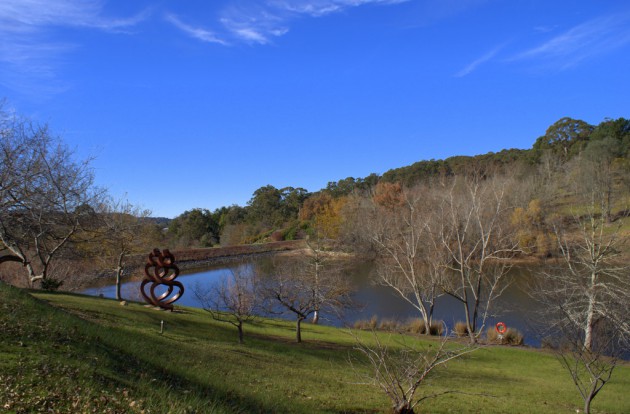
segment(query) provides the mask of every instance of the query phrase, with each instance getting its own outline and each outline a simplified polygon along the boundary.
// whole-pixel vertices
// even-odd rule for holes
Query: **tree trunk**
[[[589,414],[590,412],[590,407],[592,398],[590,395],[585,398],[584,407],[584,412],[585,414]]]
[[[424,312],[423,311],[421,316],[422,316],[424,324],[424,328],[425,328],[422,334],[429,335],[430,335],[431,321],[428,315]]]
[[[303,316],[299,316],[297,317],[296,326],[296,341],[297,343],[301,343],[301,323],[304,318]]]
[[[121,291],[121,276],[122,270],[123,269],[119,268],[116,271],[116,289],[115,296],[116,300],[120,301],[122,300]]]
[[[410,406],[409,402],[404,401],[400,403],[393,407],[392,412],[395,414],[414,414],[413,408]]]
[[[244,344],[243,324],[243,323],[244,322],[240,321],[239,322],[237,326],[238,330],[239,344]]]
[[[433,319],[432,321],[434,311],[435,303],[435,290],[436,289],[432,288],[431,299],[432,297],[431,303],[430,301],[428,320],[430,325],[431,324],[432,324]]]
[[[597,276],[594,271],[591,275],[590,286],[590,290],[588,294],[587,318],[585,327],[584,348],[589,351],[593,350],[592,349],[593,337],[593,327],[595,322],[594,317],[595,292],[594,291],[597,280]]]
[[[116,271],[116,300],[122,301],[121,290],[121,282],[123,270],[123,266],[122,265],[124,259],[124,255],[125,254],[121,253],[118,258],[118,263]]]
[[[421,318],[424,324],[425,329],[420,333],[427,335],[430,333],[430,328],[431,318],[430,313],[431,311],[427,310],[427,306],[418,293],[416,293],[415,296],[416,302],[419,304],[415,307],[419,310]]]
[[[479,311],[480,298],[481,294],[482,279],[482,275],[480,274],[479,273],[477,284],[474,305],[472,323],[472,333],[474,334],[477,330],[477,322]]]
[[[36,275],[33,265],[30,262],[24,261],[24,266],[26,270],[28,277],[28,285],[29,289],[34,287],[34,282],[44,278],[40,275]]]
[[[468,293],[464,292],[464,299],[463,304],[465,312],[465,317],[468,333],[471,343],[472,344],[476,343],[476,338],[474,332],[474,328],[472,324],[471,319],[468,300],[467,294]]]

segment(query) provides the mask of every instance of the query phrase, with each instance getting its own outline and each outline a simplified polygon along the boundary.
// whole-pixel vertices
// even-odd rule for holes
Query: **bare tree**
[[[312,324],[318,324],[323,312],[329,311],[333,311],[336,316],[340,316],[341,312],[352,305],[350,296],[352,292],[351,284],[345,279],[343,271],[344,267],[340,260],[335,258],[326,248],[327,241],[319,237],[320,232],[316,232],[315,237],[307,237],[306,242],[307,248],[304,253],[298,259],[297,265],[303,275],[312,282],[313,292],[315,298]]]
[[[32,286],[36,281],[48,279],[51,263],[75,237],[82,226],[94,221],[95,214],[93,207],[104,192],[94,187],[94,179],[89,160],[75,162],[73,153],[58,139],[52,137],[46,126],[38,126],[19,118],[0,113],[0,223],[0,240],[13,256],[19,258],[25,268],[28,285]]]
[[[468,177],[456,177],[439,190],[440,203],[435,208],[436,215],[427,222],[435,247],[445,251],[436,258],[443,260],[442,265],[447,271],[443,272],[441,287],[445,293],[458,300],[463,306],[467,331],[471,342],[475,342],[485,326],[485,322],[491,311],[491,305],[507,286],[505,277],[510,268],[510,260],[515,254],[517,246],[506,222],[511,209],[507,205],[507,190],[509,181],[501,177],[486,178],[478,175]]]
[[[554,227],[564,266],[545,272],[544,283],[538,285],[535,290],[535,296],[544,303],[560,310],[559,319],[552,322],[556,325],[569,324],[578,329],[582,334],[583,345],[585,349],[592,350],[596,323],[605,320],[617,326],[618,331],[626,336],[630,333],[630,324],[627,319],[627,310],[630,303],[630,281],[626,275],[630,268],[622,254],[621,246],[626,243],[626,238],[620,233],[622,221],[612,225],[607,224],[606,215],[592,210],[585,216],[573,216],[575,233],[569,232],[559,224]]]
[[[276,264],[274,271],[261,280],[261,288],[262,296],[266,299],[268,310],[272,313],[292,313],[296,318],[296,341],[301,343],[301,323],[311,315],[317,312],[319,317],[322,312],[328,312],[339,315],[343,310],[352,305],[350,285],[341,273],[324,271],[320,261],[322,252],[316,249],[315,252],[307,252],[304,257],[296,259],[290,259],[282,263]]]
[[[116,277],[116,300],[122,300],[121,289],[121,283],[125,267],[125,260],[130,254],[142,252],[146,251],[146,237],[148,233],[145,229],[147,225],[146,218],[150,216],[150,211],[141,208],[132,204],[127,200],[123,199],[116,200],[109,198],[104,206],[104,210],[99,214],[103,228],[102,241],[111,255],[115,257],[116,261],[116,265],[114,269]]]
[[[244,336],[243,327],[245,323],[254,319],[257,315],[260,304],[258,289],[256,280],[251,265],[245,264],[235,269],[230,269],[230,273],[228,277],[224,277],[218,284],[210,288],[205,288],[198,284],[194,290],[194,294],[201,304],[203,309],[209,312],[214,320],[231,324],[237,328],[238,332],[238,339],[240,344],[244,344]]]
[[[554,228],[562,261],[560,266],[552,266],[543,273],[543,278],[532,288],[532,294],[540,303],[543,314],[540,318],[541,327],[555,342],[560,362],[570,375],[584,401],[584,409],[588,414],[593,399],[609,380],[617,363],[617,358],[629,349],[630,333],[630,323],[627,317],[627,311],[630,306],[630,281],[627,276],[630,267],[622,253],[626,240],[621,231],[622,222],[609,223],[607,218],[608,200],[605,192],[593,191],[590,205],[586,204],[586,214],[574,214],[565,224],[556,222]]]
[[[400,185],[384,184],[378,186],[373,201],[373,217],[366,226],[370,229],[371,239],[379,252],[376,263],[379,283],[391,288],[403,299],[416,309],[424,322],[425,329],[424,333],[429,334],[433,315],[436,298],[441,294],[440,283],[444,269],[444,250],[433,244],[429,232],[429,221],[433,219],[429,211],[434,205],[431,201],[431,189],[427,186],[418,186],[413,189],[403,189]]]
[[[590,413],[593,401],[606,384],[611,380],[613,372],[622,356],[628,350],[627,343],[616,326],[611,325],[611,321],[606,319],[599,319],[593,328],[590,348],[585,346],[583,331],[571,321],[571,315],[559,304],[552,307],[544,307],[545,313],[540,320],[549,323],[553,328],[546,340],[547,344],[552,346],[559,362],[570,376],[584,403],[583,409],[586,414]],[[562,324],[557,322],[563,320]]]
[[[372,344],[362,340],[355,336],[356,342],[355,349],[366,358],[371,369],[370,375],[362,375],[368,383],[377,386],[387,395],[391,402],[393,412],[399,414],[413,414],[416,406],[428,399],[437,397],[444,394],[461,392],[456,390],[447,390],[437,393],[420,395],[420,391],[428,378],[433,376],[438,368],[445,368],[446,364],[451,361],[477,349],[470,346],[463,346],[447,347],[447,336],[442,337],[437,343],[423,343],[404,341],[393,341],[391,335],[386,342],[374,333]]]

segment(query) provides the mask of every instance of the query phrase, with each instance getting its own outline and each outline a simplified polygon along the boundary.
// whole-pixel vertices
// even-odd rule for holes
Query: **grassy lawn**
[[[0,284],[0,409],[10,413],[33,412],[87,412],[204,413],[209,412],[378,413],[387,411],[390,403],[378,388],[363,383],[358,373],[368,373],[367,365],[349,362],[355,340],[346,330],[303,324],[303,344],[294,343],[293,323],[277,320],[261,320],[245,327],[246,345],[237,345],[237,331],[230,325],[218,323],[202,310],[184,307],[173,313],[153,310],[135,302],[123,307],[116,301],[63,293],[26,292]],[[463,392],[429,400],[418,408],[417,412],[448,413],[575,413],[582,403],[569,378],[552,355],[522,348],[486,347],[451,363],[427,383],[426,394],[449,389]],[[623,366],[616,370],[611,381],[594,401],[593,413],[630,413],[630,368]],[[410,343],[418,338],[394,336],[392,340]],[[372,341],[370,333],[360,332],[364,341]],[[160,322],[164,320],[164,333],[160,334]]]

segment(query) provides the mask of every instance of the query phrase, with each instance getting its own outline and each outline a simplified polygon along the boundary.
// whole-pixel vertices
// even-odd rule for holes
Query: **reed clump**
[[[518,330],[514,328],[508,328],[505,333],[501,335],[497,332],[495,328],[492,327],[487,329],[486,335],[486,339],[488,343],[500,344],[507,345],[523,345],[524,341],[524,337],[522,333]]]
[[[355,329],[366,330],[375,330],[391,332],[396,332],[416,334],[427,334],[426,324],[423,320],[416,318],[409,319],[405,322],[396,319],[388,318],[379,319],[376,315],[368,320],[357,320],[353,326]],[[440,336],[444,334],[444,325],[443,321],[432,321],[429,327],[428,334],[434,336]]]

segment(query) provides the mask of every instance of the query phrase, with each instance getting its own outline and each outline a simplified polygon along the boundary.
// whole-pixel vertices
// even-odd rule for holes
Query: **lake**
[[[418,316],[418,311],[398,296],[391,288],[379,285],[374,282],[373,267],[372,263],[364,263],[353,266],[344,273],[350,279],[356,290],[354,297],[355,301],[360,304],[359,308],[346,311],[343,319],[323,314],[320,323],[338,326],[351,325],[358,320],[368,320],[375,315],[380,319],[393,319],[403,322]],[[486,328],[493,326],[500,321],[524,334],[526,345],[538,346],[540,341],[535,332],[531,327],[529,316],[537,305],[526,292],[528,282],[534,275],[536,268],[514,267],[508,276],[511,282],[505,291],[493,305],[493,316],[487,320]],[[176,279],[185,286],[185,293],[174,305],[202,307],[193,292],[196,286],[208,287],[220,282],[224,278],[230,275],[231,270],[243,266],[254,266],[258,269],[268,266],[272,259],[265,256],[247,264],[236,263],[217,265],[205,269],[192,272],[184,272]],[[457,321],[465,320],[462,304],[447,294],[437,299],[434,314],[434,320],[443,320],[450,330]],[[125,299],[142,301],[139,291],[140,281],[133,281],[122,284],[122,294]],[[115,284],[86,289],[82,293],[95,296],[102,295],[108,298],[115,298]],[[285,315],[289,318],[293,315]]]

